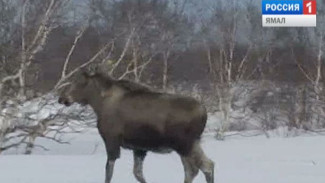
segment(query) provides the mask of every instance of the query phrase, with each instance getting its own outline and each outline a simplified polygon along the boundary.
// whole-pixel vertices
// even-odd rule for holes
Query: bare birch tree
[[[15,6],[21,7],[18,16],[20,20],[20,51],[16,54],[19,56],[13,60],[19,61],[19,66],[17,70],[10,74],[2,78],[0,84],[0,92],[4,87],[4,85],[8,83],[17,81],[18,86],[17,96],[20,98],[25,98],[25,94],[27,82],[28,69],[32,65],[36,55],[43,50],[47,42],[49,36],[53,30],[58,26],[55,20],[57,13],[59,13],[60,9],[65,6],[68,0],[59,1],[57,0],[52,0],[45,3],[39,3],[35,1],[22,0],[20,4],[18,2]],[[35,20],[30,20],[30,14],[35,10],[39,10],[38,18]],[[35,25],[31,25],[31,23],[35,23]]]
[[[325,24],[325,12],[322,8],[322,10],[318,12],[318,17],[317,28],[313,28],[309,29],[306,33],[309,37],[311,43],[311,47],[308,51],[312,58],[307,61],[303,61],[296,56],[299,54],[292,49],[292,55],[298,67],[303,75],[306,79],[311,85],[314,98],[313,107],[313,112],[318,115],[322,120],[318,122],[323,126],[325,125],[325,91],[324,87],[325,81],[324,82],[325,76],[325,63],[324,65],[325,57],[325,28],[324,30]],[[318,6],[323,8],[325,5],[324,3],[319,3]]]
[[[18,51],[15,45],[13,43],[11,50],[15,53],[16,57],[10,57],[10,61],[4,63],[2,69],[6,70],[6,75],[1,76],[0,81],[0,92],[1,100],[5,98],[6,99],[5,103],[1,102],[0,113],[0,121],[1,125],[0,130],[0,150],[2,151],[19,146],[23,144],[27,145],[26,153],[30,153],[35,141],[36,137],[40,136],[44,136],[44,132],[49,129],[46,128],[49,123],[44,123],[51,120],[36,121],[37,125],[30,125],[27,119],[21,119],[19,115],[22,103],[26,102],[26,100],[31,98],[26,96],[26,90],[28,86],[29,69],[33,64],[35,58],[45,47],[52,31],[59,25],[58,18],[62,11],[62,10],[69,1],[70,0],[62,0],[64,1],[54,0],[40,3],[37,1],[23,0],[18,2],[1,1],[1,3],[5,8],[12,7],[17,9],[11,20],[6,22],[10,25],[15,25],[15,21],[18,20],[19,24],[17,27],[19,34],[12,34],[8,28],[6,34],[11,36],[6,39],[11,39],[20,43]],[[12,67],[16,64],[19,68]],[[9,110],[17,112],[6,112]],[[11,15],[7,12],[3,12],[8,15]],[[4,105],[5,109],[1,109]],[[9,91],[5,92],[4,89]],[[5,95],[10,94],[10,96]]]
[[[238,33],[239,26],[244,26],[239,24],[240,21],[249,24],[248,20],[239,15],[239,13],[243,13],[243,11],[238,4],[238,2],[220,2],[215,8],[216,15],[214,14],[208,26],[215,25],[215,28],[207,28],[212,30],[212,36],[216,37],[212,41],[204,40],[204,43],[206,50],[207,59],[213,87],[216,93],[219,106],[218,107],[223,116],[223,121],[217,132],[217,138],[224,139],[224,133],[228,128],[231,116],[232,106],[237,90],[243,89],[241,86],[243,82],[253,76],[256,72],[256,66],[254,66],[250,57],[251,53],[254,48],[254,40],[248,40],[245,53],[238,56],[236,56],[236,49],[240,44],[239,39],[242,39],[242,35]],[[227,9],[223,7],[231,7]]]

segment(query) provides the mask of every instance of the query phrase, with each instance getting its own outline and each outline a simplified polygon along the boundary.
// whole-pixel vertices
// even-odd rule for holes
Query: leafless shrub
[[[67,133],[79,133],[91,125],[97,120],[91,109],[79,106],[75,106],[71,108],[65,108],[57,103],[57,99],[53,94],[49,94],[20,104],[18,104],[8,100],[7,105],[2,111],[0,119],[2,123],[0,134],[0,148],[2,152],[11,148],[25,147],[25,154],[31,154],[34,147],[42,148],[47,151],[46,147],[36,144],[35,141],[38,138],[45,138],[62,144],[69,143],[62,139],[62,136]]]

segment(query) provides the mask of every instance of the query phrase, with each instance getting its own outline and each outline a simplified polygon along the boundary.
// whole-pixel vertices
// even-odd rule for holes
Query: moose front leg
[[[117,139],[113,138],[108,138],[110,139],[104,139],[107,152],[107,159],[105,175],[105,183],[110,183],[112,178],[115,162],[115,160],[119,158],[120,156],[120,147]]]

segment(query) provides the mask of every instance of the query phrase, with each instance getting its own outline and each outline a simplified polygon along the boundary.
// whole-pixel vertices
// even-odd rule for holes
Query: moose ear
[[[90,77],[89,73],[84,71],[83,71],[81,75],[82,77],[86,79]]]
[[[82,72],[82,76],[86,78],[89,78],[95,75],[95,72],[93,72],[88,69],[89,70],[84,69],[80,72]]]

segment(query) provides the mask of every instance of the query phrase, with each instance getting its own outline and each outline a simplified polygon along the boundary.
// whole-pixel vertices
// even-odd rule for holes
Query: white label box
[[[263,27],[316,27],[316,15],[262,15],[262,23]]]

